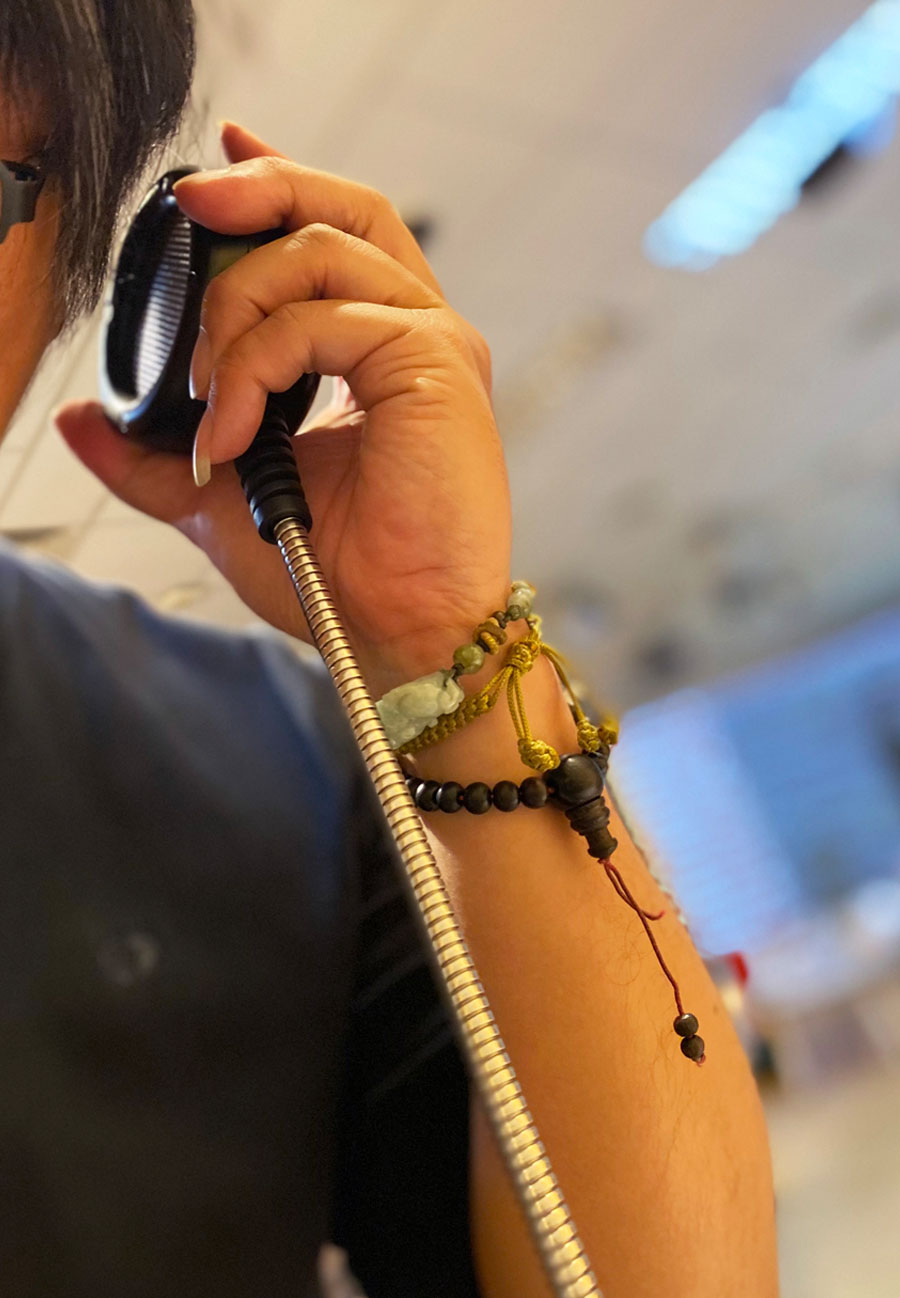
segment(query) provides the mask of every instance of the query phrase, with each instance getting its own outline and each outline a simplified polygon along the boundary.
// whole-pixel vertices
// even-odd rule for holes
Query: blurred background
[[[900,146],[893,136],[900,81],[900,4],[895,0],[751,0],[721,6],[692,0],[555,0],[428,0],[205,0],[194,112],[169,162],[221,166],[216,118],[239,120],[297,161],[364,181],[388,194],[417,232],[451,303],[486,336],[494,356],[494,403],[508,458],[516,516],[515,573],[536,583],[547,638],[566,652],[586,690],[622,718],[610,785],[638,841],[676,894],[737,1022],[762,1087],[772,1130],[784,1298],[894,1298],[900,1289],[900,674]],[[58,400],[97,393],[98,316],[62,354],[49,354],[0,452],[0,533],[97,581],[126,585],[169,614],[241,628],[258,624],[200,553],[177,533],[119,504],[71,455],[48,418]]]

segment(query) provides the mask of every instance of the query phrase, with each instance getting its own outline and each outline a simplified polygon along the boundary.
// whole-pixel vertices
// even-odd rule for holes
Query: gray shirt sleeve
[[[331,683],[321,665],[302,663],[276,636],[232,633],[163,617],[125,590],[82,582],[57,565],[28,559],[0,544],[0,1001],[5,1039],[0,1055],[0,1266],[9,1295],[79,1298],[106,1292],[129,1298],[165,1292],[172,1298],[277,1298],[315,1293],[315,1257],[323,1239],[344,1245],[371,1298],[475,1293],[467,1229],[467,1082],[398,872],[392,843]]]

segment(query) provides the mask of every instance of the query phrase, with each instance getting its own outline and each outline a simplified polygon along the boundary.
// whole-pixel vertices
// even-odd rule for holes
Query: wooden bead
[[[491,808],[492,796],[490,787],[485,782],[474,782],[465,787],[463,794],[463,804],[468,811],[473,814],[483,814]]]
[[[681,1052],[688,1058],[694,1061],[699,1061],[703,1056],[705,1052],[705,1043],[702,1038],[696,1035],[692,1035],[681,1040]]]
[[[455,781],[448,781],[440,785],[436,797],[437,805],[440,810],[447,813],[453,813],[461,810],[462,806],[461,798],[463,790],[461,784]]]
[[[547,783],[557,800],[565,807],[576,806],[599,797],[603,789],[603,777],[598,765],[589,755],[580,753],[563,756],[557,767],[547,773]]]
[[[519,804],[519,792],[515,782],[507,780],[502,780],[495,784],[492,794],[493,805],[503,812],[509,812],[515,810]]]
[[[526,779],[519,785],[519,797],[522,804],[530,808],[539,808],[545,805],[549,796],[549,791],[544,780],[537,777],[531,777]]]
[[[428,811],[433,811],[437,809],[436,796],[440,786],[438,782],[434,780],[426,780],[421,783],[418,788],[416,794],[416,804],[421,810]]]

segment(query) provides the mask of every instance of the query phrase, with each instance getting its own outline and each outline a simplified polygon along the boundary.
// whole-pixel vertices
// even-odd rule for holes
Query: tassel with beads
[[[631,893],[621,873],[609,859],[619,843],[608,831],[610,811],[603,797],[609,750],[608,745],[601,745],[597,751],[568,754],[561,758],[557,767],[544,775],[551,798],[564,810],[572,827],[586,839],[589,854],[600,862],[619,896],[636,913],[644,928],[658,962],[673,989],[678,1014],[673,1024],[674,1031],[681,1039],[681,1052],[689,1059],[701,1065],[705,1060],[705,1043],[698,1033],[699,1024],[696,1016],[684,1010],[679,985],[669,970],[649,923],[661,919],[665,912],[651,913],[641,907]]]

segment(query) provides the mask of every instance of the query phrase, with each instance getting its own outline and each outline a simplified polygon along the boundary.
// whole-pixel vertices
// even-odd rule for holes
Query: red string
[[[607,859],[601,862],[617,893],[637,914],[643,926],[654,951],[657,960],[673,989],[677,1008],[680,1016],[685,1013],[678,983],[669,969],[662,954],[648,921],[658,920],[665,914],[665,910],[652,914],[644,910],[636,901],[627,886],[618,868]]]

